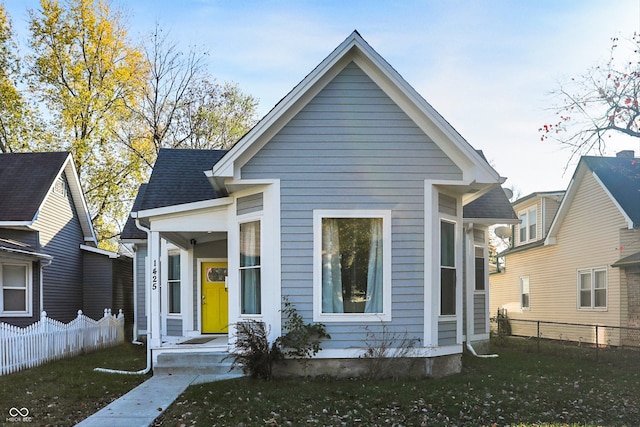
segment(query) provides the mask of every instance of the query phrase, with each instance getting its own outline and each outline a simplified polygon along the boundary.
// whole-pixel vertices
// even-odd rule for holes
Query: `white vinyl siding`
[[[614,326],[628,326],[620,323],[626,308],[626,300],[622,300],[622,291],[620,285],[620,268],[607,268],[607,310],[582,310],[578,308],[577,271],[590,266],[610,266],[626,255],[638,250],[620,240],[621,230],[626,230],[626,221],[599,183],[588,173],[580,183],[575,196],[557,235],[557,243],[512,253],[506,257],[507,270],[490,276],[491,289],[490,309],[493,316],[499,308],[507,308],[510,317],[528,319],[590,324],[596,323]],[[531,309],[524,313],[520,312],[518,279],[522,276],[529,276],[534,290]]]

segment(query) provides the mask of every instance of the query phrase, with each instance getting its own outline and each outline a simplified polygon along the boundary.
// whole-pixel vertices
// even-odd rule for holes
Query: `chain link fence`
[[[515,345],[528,347],[531,351],[556,351],[569,352],[598,360],[603,358],[617,360],[623,360],[627,357],[640,360],[640,328],[599,325],[536,320],[530,320],[509,318],[505,311],[499,311],[496,317],[491,319],[494,342],[498,345]]]

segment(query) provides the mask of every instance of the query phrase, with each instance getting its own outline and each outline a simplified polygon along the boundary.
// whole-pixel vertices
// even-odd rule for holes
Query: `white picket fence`
[[[124,342],[124,316],[121,309],[117,315],[112,315],[110,309],[105,309],[103,317],[97,321],[85,316],[79,309],[77,318],[66,324],[47,317],[46,312],[41,312],[41,320],[27,327],[22,328],[0,322],[0,376],[39,365],[45,362],[75,355],[92,350],[112,346]]]

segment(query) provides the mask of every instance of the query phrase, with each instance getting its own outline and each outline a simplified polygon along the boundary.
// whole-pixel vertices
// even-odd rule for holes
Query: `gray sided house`
[[[98,319],[106,307],[115,310],[127,308],[124,299],[131,299],[131,261],[119,258],[117,254],[98,249],[93,227],[71,155],[65,151],[44,153],[14,153],[0,154],[0,289],[0,322],[21,326],[26,326],[39,320],[42,311],[46,311],[48,317],[64,322],[73,320],[81,308],[86,315]],[[130,307],[130,318],[133,313]]]
[[[324,341],[313,362],[317,372],[350,375],[333,362],[358,360],[367,349],[367,340],[383,331],[404,335],[418,343],[411,354],[421,367],[421,375],[437,375],[459,371],[463,343],[480,344],[489,340],[487,228],[493,224],[517,220],[500,186],[505,180],[355,31],[309,74],[228,152],[209,150],[161,150],[148,184],[141,190],[124,238],[136,246],[136,333],[146,334],[155,362],[162,352],[203,351],[183,343],[197,337],[215,337],[221,349],[234,351],[234,324],[250,319],[266,322],[272,340],[281,334],[284,321],[281,309],[285,296],[307,322],[323,322],[332,338]]]

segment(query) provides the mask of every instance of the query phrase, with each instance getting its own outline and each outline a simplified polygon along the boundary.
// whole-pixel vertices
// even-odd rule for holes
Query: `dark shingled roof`
[[[142,201],[139,210],[143,210],[176,205],[213,199],[220,197],[214,190],[203,171],[208,170],[227,152],[223,150],[167,149],[161,149],[159,153]]]
[[[499,219],[508,222],[518,219],[511,204],[506,196],[502,187],[496,187],[479,198],[464,206],[463,211],[463,217],[471,219]]]
[[[57,176],[69,155],[67,152],[48,152],[44,153],[10,153],[0,154],[0,221],[32,221]]]
[[[585,156],[582,159],[586,164],[598,177],[620,206],[629,217],[633,223],[634,227],[640,227],[640,158],[626,157],[601,157]]]
[[[121,240],[138,239],[146,239],[147,237],[146,233],[138,228],[135,224],[135,220],[130,216],[129,216],[121,233],[120,238]],[[138,211],[142,203],[147,185],[146,183],[140,185],[137,195],[132,207],[131,211],[134,212]]]

